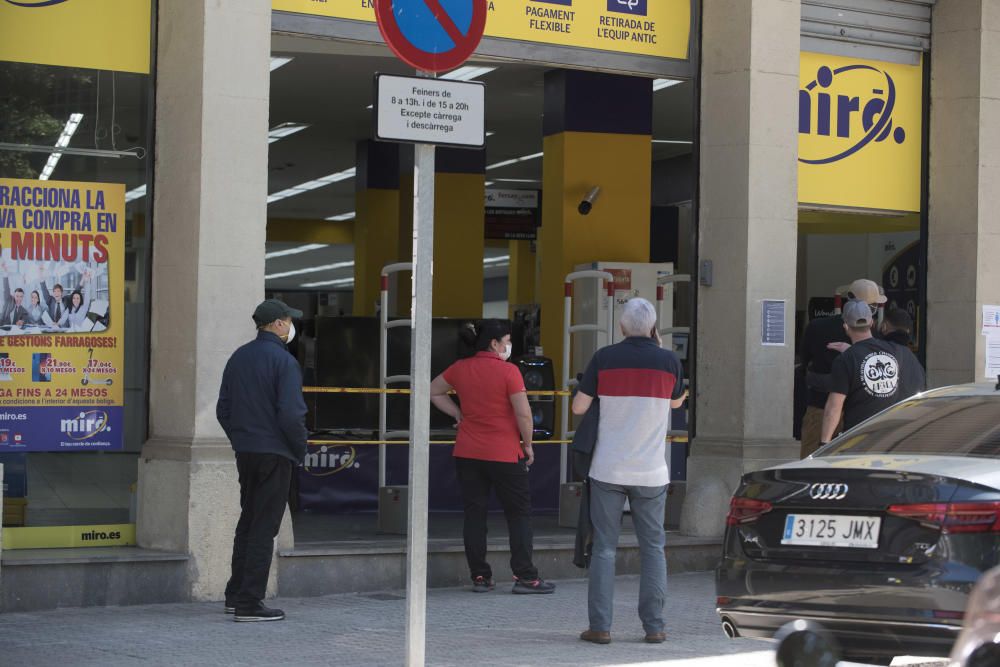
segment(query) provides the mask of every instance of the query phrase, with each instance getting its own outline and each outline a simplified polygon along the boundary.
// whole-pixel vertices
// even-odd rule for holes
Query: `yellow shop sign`
[[[800,58],[798,191],[800,204],[915,212],[920,210],[923,77],[921,65],[906,65],[813,53],[802,53]]]
[[[485,36],[552,45],[576,47],[618,53],[687,60],[690,34],[692,0],[489,0]],[[272,0],[273,10],[371,22],[375,21],[373,0]]]
[[[109,525],[16,527],[2,528],[2,544],[4,550],[54,548],[130,546],[136,544],[135,524],[115,524]]]
[[[142,73],[150,73],[151,0],[0,0],[0,60],[61,66]]]

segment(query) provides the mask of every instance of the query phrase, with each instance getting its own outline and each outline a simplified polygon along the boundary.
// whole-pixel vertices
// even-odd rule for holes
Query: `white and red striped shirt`
[[[660,486],[670,483],[665,444],[670,418],[670,401],[683,396],[682,365],[674,353],[660,348],[652,338],[630,337],[621,342],[601,349],[595,354],[581,380],[580,391],[601,401],[597,440],[590,469],[590,477],[602,482],[627,486]]]

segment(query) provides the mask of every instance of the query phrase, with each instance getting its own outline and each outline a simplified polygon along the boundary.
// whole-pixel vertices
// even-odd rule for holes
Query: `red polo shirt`
[[[516,463],[523,455],[520,443],[520,433],[514,411],[510,401],[511,395],[526,391],[521,373],[515,365],[502,360],[494,352],[478,352],[475,356],[456,362],[443,373],[444,378],[457,392],[461,405],[462,417],[453,453],[455,457],[492,461]]]

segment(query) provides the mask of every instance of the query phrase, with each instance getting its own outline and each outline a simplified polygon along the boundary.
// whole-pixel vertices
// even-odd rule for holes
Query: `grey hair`
[[[657,316],[655,308],[647,299],[636,297],[631,299],[624,304],[620,321],[622,329],[626,336],[649,336],[653,328],[656,324]]]

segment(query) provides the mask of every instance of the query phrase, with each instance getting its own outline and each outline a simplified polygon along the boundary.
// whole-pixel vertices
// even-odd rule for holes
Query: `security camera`
[[[578,207],[578,210],[581,215],[588,215],[591,211],[595,202],[598,198],[601,191],[600,186],[595,186],[590,190],[586,196],[580,203]]]

